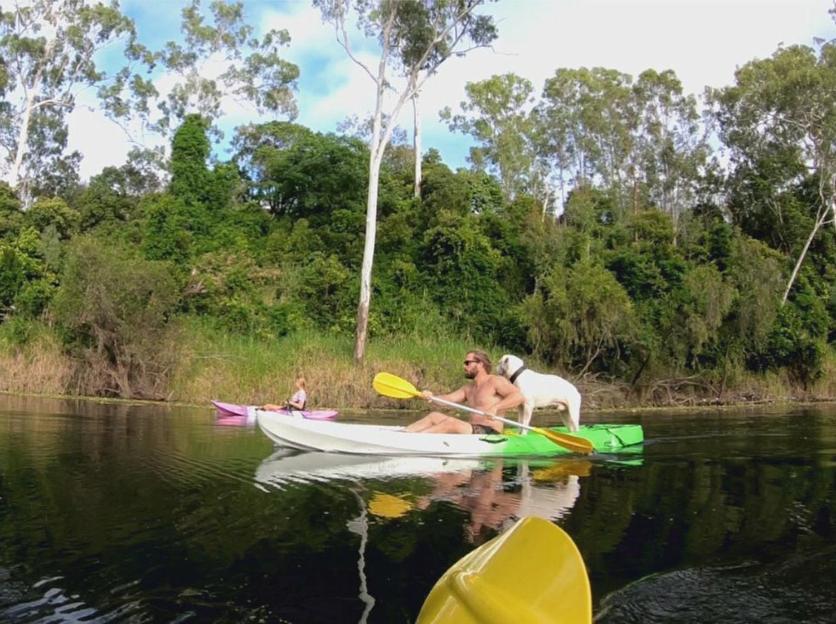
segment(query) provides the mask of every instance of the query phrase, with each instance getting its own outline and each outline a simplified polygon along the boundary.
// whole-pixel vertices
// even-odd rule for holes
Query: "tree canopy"
[[[239,4],[213,1],[206,16],[196,1],[183,10],[184,42],[156,52],[144,48],[116,5],[66,2],[1,13],[0,134],[7,164],[19,163],[18,183],[0,183],[0,323],[44,323],[61,338],[64,350],[94,377],[75,376],[76,387],[99,394],[164,397],[170,352],[154,353],[153,345],[173,335],[181,320],[198,318],[222,331],[267,341],[303,330],[338,335],[364,335],[422,339],[453,334],[538,358],[570,376],[604,379],[649,398],[675,387],[699,386],[717,393],[743,375],[774,375],[806,387],[830,371],[836,335],[836,44],[784,47],[738,68],[733,85],[709,91],[704,104],[685,92],[674,71],[649,69],[635,77],[610,68],[558,68],[539,86],[511,73],[467,84],[465,101],[441,112],[452,130],[472,137],[471,167],[452,170],[435,149],[415,155],[406,144],[386,152],[397,114],[385,114],[379,99],[368,142],[344,133],[322,133],[292,121],[296,69],[277,55],[289,40],[279,33],[257,39]],[[493,23],[473,13],[479,2],[317,2],[325,17],[337,21],[351,8],[393,72],[371,75],[378,96],[405,77],[400,104],[460,45],[485,45],[498,36]],[[80,84],[98,86],[102,106],[115,115],[139,114],[170,137],[162,171],[148,152],[137,148],[126,162],[80,181],[77,158],[66,150],[66,113]],[[126,46],[126,65],[159,62],[182,77],[184,89],[158,94],[133,69],[106,77],[95,62],[95,48],[107,42]],[[221,98],[241,95],[279,118],[249,122],[236,128],[227,160],[212,149]],[[210,80],[198,69],[209,56],[224,56],[224,79]],[[422,160],[420,194],[414,193],[416,155]],[[58,76],[59,64],[75,60],[77,68]],[[28,135],[19,134],[28,109]],[[36,21],[35,8],[51,13]]]

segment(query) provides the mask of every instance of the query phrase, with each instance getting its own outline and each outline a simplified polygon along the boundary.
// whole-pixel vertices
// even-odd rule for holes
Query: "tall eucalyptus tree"
[[[628,174],[635,194],[643,186],[646,203],[671,215],[675,225],[680,215],[695,204],[698,184],[709,154],[709,150],[694,95],[684,95],[681,83],[673,71],[645,70],[638,78],[632,89],[635,125],[633,132],[633,147],[628,166]],[[632,204],[638,209],[636,198]]]
[[[94,105],[125,129],[136,145],[144,149],[154,140],[133,133],[131,119],[140,118],[142,130],[167,139],[187,114],[197,113],[212,121],[222,114],[225,96],[254,103],[258,111],[296,115],[293,91],[299,68],[279,57],[279,50],[289,42],[287,31],[273,30],[256,39],[244,18],[243,3],[224,0],[213,0],[209,6],[212,19],[207,22],[199,0],[194,0],[182,11],[183,42],[169,42],[156,53],[140,44],[134,22],[121,11],[117,0],[92,3],[88,0],[34,0],[0,9],[0,140],[5,177],[23,201],[24,208],[30,204],[34,180],[45,181],[47,190],[58,186],[47,178],[76,175],[80,154],[66,155],[68,134],[67,117],[77,107],[80,90],[93,88],[98,100]],[[122,65],[111,74],[102,69],[102,52],[115,45],[124,45]],[[168,91],[159,91],[160,71],[176,78]],[[208,63],[217,68],[214,74],[206,73]]]
[[[357,362],[363,361],[366,345],[377,220],[377,203],[380,167],[398,117],[405,103],[418,93],[424,84],[451,55],[465,53],[470,47],[487,45],[497,36],[492,17],[474,13],[485,0],[314,0],[324,18],[334,26],[337,40],[352,61],[362,68],[374,83],[375,99],[371,138],[369,142],[370,155],[364,251],[361,270],[354,356]],[[365,36],[376,40],[379,50],[377,66],[371,67],[355,54],[351,31],[351,15],[356,15],[358,27]],[[390,89],[396,89],[395,102],[386,110],[385,96]],[[395,87],[396,75],[402,79],[401,86]]]
[[[253,26],[246,21],[243,2],[231,0],[211,0],[206,13],[199,0],[192,0],[181,12],[182,41],[169,41],[159,50],[146,52],[146,64],[137,69],[126,67],[116,74],[115,80],[100,91],[108,114],[115,119],[133,115],[141,120],[141,131],[169,138],[188,114],[198,114],[211,124],[223,114],[225,105],[230,98],[252,105],[258,114],[284,115],[292,119],[297,115],[294,91],[299,73],[298,66],[281,58],[280,51],[291,42],[288,32],[282,29],[272,29],[257,37]],[[162,91],[159,69],[165,74],[172,86]],[[137,143],[145,145],[144,138],[135,137]],[[217,128],[211,128],[213,134],[219,135]]]
[[[492,171],[497,175],[506,198],[512,200],[522,191],[528,190],[529,175],[532,170],[535,158],[535,152],[532,145],[534,127],[531,112],[533,105],[533,86],[530,81],[515,74],[495,75],[485,80],[467,84],[465,90],[468,99],[460,103],[460,112],[454,114],[449,107],[441,112],[442,119],[446,120],[451,130],[470,134],[478,144],[470,149],[470,161],[476,169]]]
[[[3,60],[3,100],[0,104],[0,148],[5,152],[3,167],[6,180],[18,194],[25,210],[31,203],[31,185],[36,172],[60,169],[67,142],[67,116],[75,109],[80,90],[104,85],[114,78],[104,73],[97,55],[105,48],[118,42],[124,42],[126,59],[139,59],[144,51],[136,42],[134,24],[119,11],[117,2],[91,4],[83,0],[33,0],[0,10],[0,56]]]
[[[574,185],[591,184],[604,187],[618,196],[622,208],[626,207],[625,181],[628,177],[628,161],[634,146],[635,108],[632,101],[630,76],[613,70],[597,67],[574,69],[559,69],[546,81],[538,110],[544,121],[545,141],[552,153],[551,158],[561,167],[570,166],[569,176]]]
[[[836,43],[823,43],[818,52],[804,45],[778,49],[771,58],[751,61],[736,72],[736,84],[711,93],[722,139],[730,149],[733,169],[749,178],[753,175],[758,179],[754,181],[762,196],[764,188],[769,195],[766,201],[771,227],[779,230],[791,227],[793,221],[805,221],[809,231],[799,250],[789,235],[786,250],[798,256],[781,301],[786,301],[812,243],[823,227],[831,223],[836,229]],[[807,180],[814,181],[816,201],[807,210],[808,214],[793,220],[779,196],[792,187],[799,188]],[[757,204],[744,198],[741,210],[750,212]],[[746,218],[746,213],[736,213],[737,218]],[[754,188],[750,182],[742,190]]]
[[[657,72],[648,69],[634,82],[631,76],[603,68],[558,69],[545,83],[542,98],[536,110],[539,129],[536,133],[542,154],[557,172],[556,178],[560,186],[590,184],[602,187],[618,199],[622,209],[630,207],[635,211],[651,206],[670,214],[674,220],[695,201],[697,183],[708,152],[694,97],[683,94],[681,84],[672,71]]]

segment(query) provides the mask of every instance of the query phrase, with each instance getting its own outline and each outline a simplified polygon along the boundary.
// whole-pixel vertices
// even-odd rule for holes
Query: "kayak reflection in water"
[[[479,414],[471,414],[469,422],[435,411],[406,427],[406,432],[481,434],[502,433],[503,423],[490,417],[500,415],[505,411],[521,405],[525,399],[519,390],[504,377],[491,374],[492,366],[489,356],[481,351],[474,350],[467,353],[464,360],[464,375],[471,381],[458,389],[435,398],[456,403],[464,403],[473,408],[486,412],[487,416]],[[435,396],[429,391],[425,390],[422,394],[428,400]]]

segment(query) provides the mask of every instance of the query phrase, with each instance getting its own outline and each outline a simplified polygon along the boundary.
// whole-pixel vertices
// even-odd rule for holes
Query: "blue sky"
[[[828,13],[832,0],[504,0],[486,5],[482,12],[494,15],[500,34],[492,49],[475,50],[463,58],[451,58],[427,84],[422,97],[423,148],[435,147],[451,167],[467,166],[470,138],[450,132],[439,120],[438,112],[446,105],[455,109],[464,97],[465,83],[512,71],[531,80],[537,93],[557,68],[604,66],[636,76],[645,69],[674,69],[688,93],[701,94],[705,86],[719,87],[731,83],[736,68],[755,58],[769,57],[779,45],[812,44],[813,37],[834,38],[836,29]],[[260,33],[269,28],[287,28],[292,39],[284,57],[300,66],[301,73],[296,96],[300,112],[296,122],[323,132],[335,131],[339,122],[351,115],[368,116],[373,107],[373,83],[346,55],[335,39],[332,27],[323,23],[317,10],[304,0],[244,0],[246,18]],[[85,107],[72,115],[70,143],[84,154],[82,178],[99,172],[105,165],[122,163],[130,146],[120,130]],[[122,0],[122,9],[136,21],[141,40],[152,48],[179,37],[180,11],[187,3],[181,0]],[[221,124],[227,131],[239,124],[259,120],[254,111],[239,108],[230,111]],[[374,62],[374,46],[357,33],[353,42],[362,59]],[[403,128],[411,129],[411,110],[399,120]],[[221,145],[217,154],[223,159],[228,156]]]

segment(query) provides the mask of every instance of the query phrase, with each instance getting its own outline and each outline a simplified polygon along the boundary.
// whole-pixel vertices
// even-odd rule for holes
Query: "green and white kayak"
[[[503,433],[486,435],[464,434],[411,433],[398,426],[385,426],[309,420],[301,417],[257,410],[256,414],[259,427],[277,445],[306,450],[340,453],[374,455],[412,455],[466,457],[530,457],[569,454],[568,450],[542,435],[531,432],[526,435],[507,430]],[[617,452],[643,443],[643,429],[639,424],[593,424],[583,426],[571,435],[589,440],[596,452],[605,453]],[[565,427],[556,427],[549,430],[559,433],[568,433]]]

